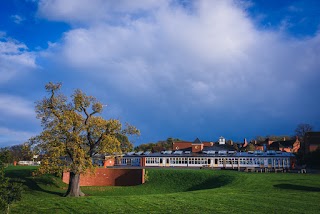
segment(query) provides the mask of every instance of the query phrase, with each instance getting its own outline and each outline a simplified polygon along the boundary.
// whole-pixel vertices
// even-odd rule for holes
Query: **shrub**
[[[5,177],[4,169],[4,165],[0,162],[0,210],[6,213],[9,213],[10,206],[13,202],[21,200],[22,185],[21,183],[17,183],[10,180],[8,179],[10,178]]]

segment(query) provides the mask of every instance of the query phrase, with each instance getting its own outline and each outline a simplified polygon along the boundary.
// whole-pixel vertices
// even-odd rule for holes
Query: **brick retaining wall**
[[[97,168],[95,172],[95,174],[91,175],[92,174],[81,175],[80,178],[80,186],[130,186],[142,184],[145,182],[144,178],[145,170],[143,169],[130,169],[108,168]],[[65,172],[64,174],[63,172],[63,182],[68,184],[69,182],[69,172]]]

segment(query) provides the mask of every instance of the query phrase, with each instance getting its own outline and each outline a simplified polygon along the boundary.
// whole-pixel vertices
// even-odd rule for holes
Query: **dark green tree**
[[[244,149],[247,151],[255,151],[255,146],[251,143],[249,143],[247,147]]]
[[[10,206],[13,202],[21,200],[21,197],[22,187],[21,183],[12,182],[9,178],[5,177],[4,166],[1,161],[0,164],[0,211],[1,211],[8,214],[10,210]]]
[[[128,136],[125,135],[120,133],[117,133],[116,136],[117,140],[118,139],[120,143],[121,151],[124,153],[128,152],[133,151],[133,145],[129,140]]]
[[[1,148],[0,151],[0,162],[8,164],[9,163],[13,163],[12,153],[9,148],[5,147],[7,148]]]
[[[23,144],[12,146],[10,148],[10,152],[11,150],[12,157],[14,161],[27,160],[32,160],[32,158],[33,154],[31,150],[31,146],[29,144],[25,143]]]
[[[232,147],[236,150],[234,151],[239,151],[239,148],[237,143],[233,143]]]

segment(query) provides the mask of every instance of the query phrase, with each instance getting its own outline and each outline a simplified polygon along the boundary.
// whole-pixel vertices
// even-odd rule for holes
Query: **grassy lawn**
[[[67,187],[59,178],[52,176],[45,176],[32,178],[31,172],[37,168],[27,167],[10,167],[6,169],[7,176],[20,178],[24,185],[23,200],[12,205],[11,212],[16,213],[137,213],[269,213],[320,213],[320,174],[265,173],[246,173],[234,171],[213,170],[171,169],[148,169],[149,181],[142,185],[130,187],[82,187],[82,191],[90,196],[79,198],[66,198],[62,197]]]

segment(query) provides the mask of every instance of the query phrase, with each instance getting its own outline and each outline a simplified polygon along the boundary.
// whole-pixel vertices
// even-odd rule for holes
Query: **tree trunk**
[[[67,197],[75,197],[84,196],[85,194],[81,191],[80,186],[80,173],[78,173],[70,172],[69,184],[68,189],[65,195]]]
[[[6,214],[9,214],[10,204],[7,204],[7,207]]]

